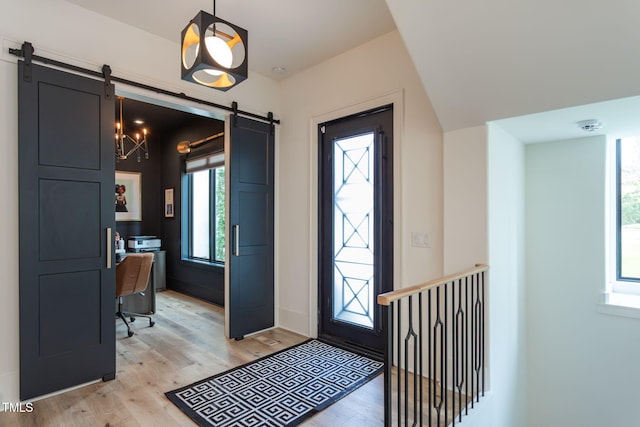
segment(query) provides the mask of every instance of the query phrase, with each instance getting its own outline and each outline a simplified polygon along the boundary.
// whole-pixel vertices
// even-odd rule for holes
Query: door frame
[[[393,105],[388,105],[321,124],[319,131],[320,135],[319,188],[319,267],[319,309],[318,332],[320,338],[350,346],[356,346],[382,356],[385,345],[383,310],[376,302],[376,295],[393,290]],[[357,248],[364,249],[357,244],[353,246],[348,243],[356,232],[369,247],[371,269],[366,276],[355,275],[356,282],[370,276],[367,282],[372,294],[365,297],[372,305],[366,310],[371,315],[372,325],[368,327],[359,323],[365,319],[349,321],[336,316],[335,309],[339,300],[343,311],[349,312],[343,300],[345,289],[353,290],[350,284],[339,283],[336,274],[355,260],[345,253],[346,258],[338,257],[346,247],[364,256]],[[337,183],[337,176],[348,180],[359,169],[367,177],[371,190],[371,210],[365,216],[369,219],[365,227],[360,216],[363,212],[356,213],[353,219],[360,218],[351,224],[353,229],[337,225],[345,220],[340,213],[338,193],[344,188]],[[351,146],[351,139],[360,139],[366,135],[368,140],[367,156]],[[348,174],[344,169],[349,162],[341,157],[352,150],[356,152],[353,167]],[[336,233],[341,229],[343,237],[336,242]],[[361,302],[360,291],[351,297]],[[360,168],[363,161],[368,174]],[[350,282],[348,274],[343,277],[346,282]],[[348,195],[352,192],[344,187]],[[342,298],[337,295],[342,291]],[[348,217],[350,213],[342,212]],[[337,162],[342,163],[341,169]],[[364,234],[359,233],[364,228]]]
[[[318,171],[319,153],[319,143],[318,126],[323,123],[391,104],[393,105],[393,166],[394,170],[393,183],[394,223],[393,230],[394,238],[393,273],[394,289],[399,287],[402,282],[403,260],[402,254],[404,230],[401,213],[402,201],[401,197],[402,181],[401,171],[402,157],[402,143],[404,108],[404,90],[399,90],[384,95],[312,117],[309,125],[310,143],[308,168],[309,172],[309,194],[310,198],[309,215],[310,222],[309,233],[310,248],[309,253],[309,325],[308,329],[311,337],[317,338],[319,326],[318,303],[319,280],[318,269],[319,242],[318,238],[319,224],[318,204],[319,178]]]
[[[151,104],[199,115],[224,121],[224,151],[229,154],[231,147],[231,130],[234,121],[233,113],[213,106],[206,106],[190,101],[170,96],[160,95],[138,87],[129,85],[125,83],[115,82],[115,95]],[[277,214],[278,192],[278,165],[279,165],[277,144],[279,136],[279,126],[272,125],[274,142],[274,201],[273,224],[274,231],[273,254],[274,260],[273,264],[274,294],[274,326],[278,326],[278,307],[279,287],[277,286],[279,274],[278,265],[278,238],[279,223]],[[228,306],[228,300],[230,281],[229,259],[225,260],[224,277],[225,311]],[[229,258],[232,252],[230,226],[225,226],[225,252]],[[225,211],[226,223],[230,225],[230,197],[225,197]],[[229,338],[229,327],[226,314],[224,327],[225,335]],[[227,155],[225,159],[225,168],[229,171],[231,158]],[[230,181],[226,178],[225,187],[226,194],[230,194]],[[261,121],[254,118],[248,118],[252,120]]]

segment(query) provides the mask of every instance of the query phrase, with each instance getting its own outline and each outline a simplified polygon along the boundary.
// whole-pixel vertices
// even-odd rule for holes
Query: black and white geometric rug
[[[165,394],[168,398],[200,426],[230,427],[235,426],[295,426],[311,415],[325,408],[381,373],[384,365],[380,362],[316,340],[310,340],[303,343]]]

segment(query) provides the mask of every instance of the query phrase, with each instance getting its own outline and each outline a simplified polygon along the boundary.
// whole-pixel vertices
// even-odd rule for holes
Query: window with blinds
[[[188,195],[188,202],[186,208],[186,229],[183,235],[187,239],[188,259],[201,262],[212,263],[224,263],[225,259],[225,178],[224,153],[220,152],[192,159],[186,160],[186,172],[187,176],[184,182],[186,187],[183,191]]]

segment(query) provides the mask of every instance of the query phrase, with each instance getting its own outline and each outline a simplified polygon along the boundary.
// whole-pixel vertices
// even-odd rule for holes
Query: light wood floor
[[[117,377],[114,381],[97,383],[35,402],[33,413],[0,413],[0,426],[33,427],[50,426],[81,427],[151,426],[155,427],[190,426],[196,425],[164,396],[165,392],[196,381],[304,341],[305,337],[278,328],[239,341],[227,340],[224,336],[224,311],[218,307],[171,291],[158,293],[154,328],[149,328],[145,319],[138,319],[133,325],[136,334],[128,339],[124,324],[118,320],[116,324]],[[306,421],[302,426],[383,426],[383,380],[379,376]]]

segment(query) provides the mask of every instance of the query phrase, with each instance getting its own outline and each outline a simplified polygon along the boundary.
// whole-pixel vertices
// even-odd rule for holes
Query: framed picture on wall
[[[174,202],[174,188],[165,188],[164,209],[164,216],[167,218],[173,218],[174,216],[175,205]]]
[[[116,221],[141,221],[141,173],[137,172],[115,171],[115,213]]]

